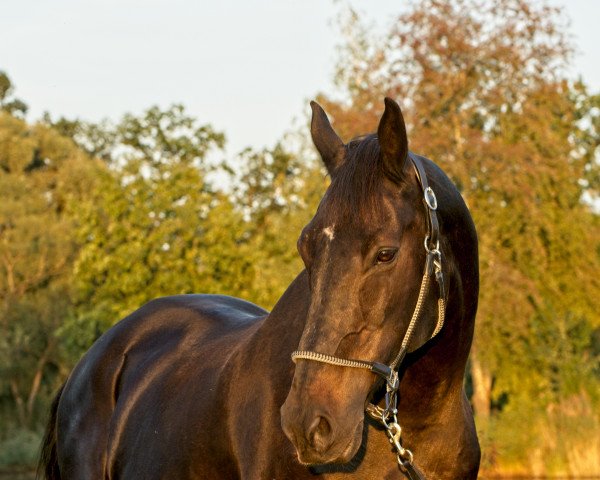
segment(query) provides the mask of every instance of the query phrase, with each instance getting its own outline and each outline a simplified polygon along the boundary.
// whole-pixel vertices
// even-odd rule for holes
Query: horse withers
[[[480,454],[472,414],[462,384],[473,333],[478,293],[478,260],[476,231],[462,198],[447,176],[432,162],[409,151],[404,121],[398,105],[388,98],[377,132],[344,144],[332,128],[323,110],[313,101],[312,138],[332,179],[313,219],[301,233],[297,246],[305,265],[270,313],[250,303],[233,297],[213,295],[180,295],[153,300],[115,325],[100,337],[75,367],[53,403],[39,466],[47,479],[299,479],[318,478],[403,479],[476,479]]]

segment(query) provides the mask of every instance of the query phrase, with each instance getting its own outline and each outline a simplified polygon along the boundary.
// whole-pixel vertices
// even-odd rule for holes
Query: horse
[[[435,163],[409,151],[405,123],[398,103],[387,97],[377,132],[342,143],[321,107],[312,101],[311,137],[332,180],[313,218],[301,232],[297,246],[305,266],[270,312],[246,301],[222,295],[176,295],[152,300],[105,332],[79,361],[53,400],[38,470],[48,479],[347,479],[476,479],[481,456],[472,413],[464,388],[464,375],[473,335],[479,286],[477,236],[469,211],[455,186]]]

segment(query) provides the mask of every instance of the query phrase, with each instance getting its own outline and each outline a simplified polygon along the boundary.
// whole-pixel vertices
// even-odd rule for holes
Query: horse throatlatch
[[[413,453],[402,446],[402,430],[397,417],[397,400],[399,384],[398,370],[408,350],[408,346],[414,330],[423,310],[423,304],[433,275],[438,286],[438,316],[436,325],[430,339],[436,336],[443,327],[445,315],[446,295],[442,263],[442,256],[439,247],[439,224],[436,212],[438,204],[434,191],[428,184],[426,174],[420,159],[409,154],[415,169],[418,181],[423,191],[428,220],[428,232],[424,240],[424,245],[426,252],[426,262],[417,300],[413,313],[398,353],[389,365],[377,362],[342,358],[311,351],[294,351],[291,356],[294,362],[299,359],[310,360],[333,365],[345,367],[366,369],[382,377],[386,381],[385,408],[369,403],[366,408],[366,413],[372,418],[382,424],[395,452],[398,464],[402,472],[410,479],[418,480],[424,478],[413,465]]]

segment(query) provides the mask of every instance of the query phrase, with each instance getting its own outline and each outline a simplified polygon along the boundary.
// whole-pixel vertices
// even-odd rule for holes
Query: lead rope
[[[446,307],[445,300],[446,294],[443,275],[441,253],[439,249],[439,226],[436,214],[437,200],[434,192],[428,185],[426,174],[420,160],[416,157],[410,155],[424,194],[424,201],[427,207],[428,219],[428,234],[425,238],[424,245],[427,253],[424,272],[415,308],[402,342],[399,352],[389,366],[378,362],[341,358],[326,354],[310,351],[295,350],[291,355],[293,361],[300,359],[310,360],[337,366],[366,369],[384,378],[386,382],[385,408],[369,403],[365,409],[366,413],[372,418],[382,424],[395,452],[398,465],[403,473],[411,480],[418,480],[424,478],[413,464],[413,453],[402,446],[402,429],[398,422],[397,415],[397,396],[399,385],[398,369],[408,351],[408,346],[417,322],[421,315],[431,276],[434,275],[439,288],[437,322],[430,339],[434,338],[441,330],[444,324]]]

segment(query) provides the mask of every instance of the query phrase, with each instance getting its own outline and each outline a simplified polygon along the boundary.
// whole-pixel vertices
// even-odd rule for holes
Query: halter
[[[292,353],[291,358],[295,363],[298,359],[311,360],[337,366],[366,369],[382,377],[386,382],[385,408],[369,403],[366,408],[366,413],[384,426],[390,442],[396,451],[397,461],[404,474],[410,479],[418,480],[423,478],[419,472],[413,464],[413,455],[411,451],[402,447],[401,438],[401,429],[397,419],[397,394],[399,386],[398,370],[408,351],[408,346],[414,330],[421,315],[425,298],[433,275],[438,285],[438,316],[435,328],[429,340],[437,335],[443,327],[445,317],[446,299],[446,294],[442,264],[442,257],[439,247],[439,224],[436,212],[437,208],[437,199],[435,193],[429,185],[423,165],[419,158],[409,152],[409,157],[412,161],[422,191],[428,219],[428,232],[424,240],[426,255],[425,267],[415,308],[399,350],[393,361],[388,365],[379,362],[341,358],[312,351],[297,350]]]

